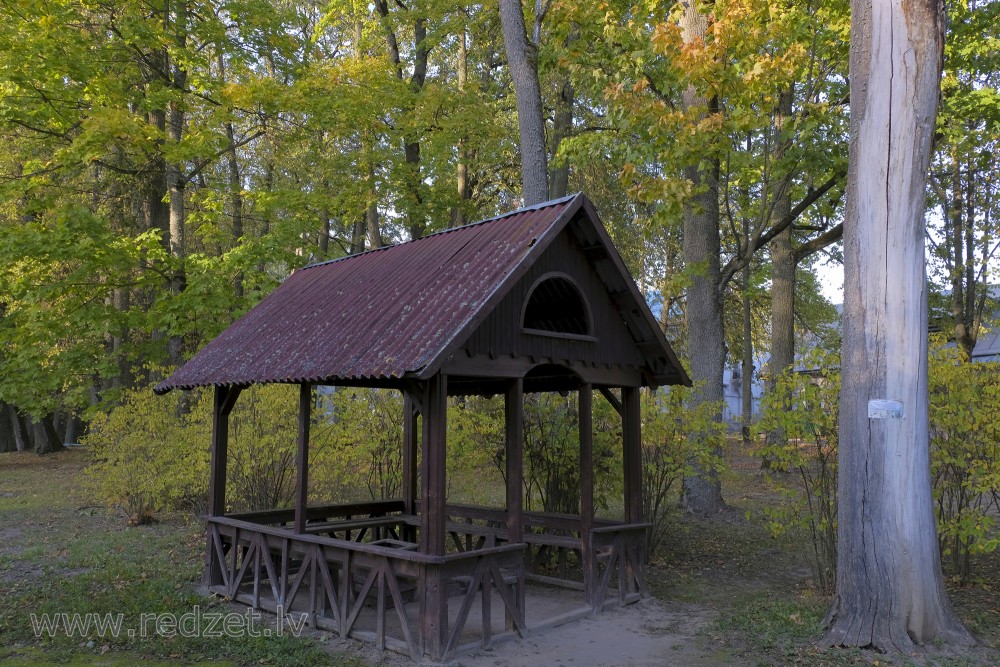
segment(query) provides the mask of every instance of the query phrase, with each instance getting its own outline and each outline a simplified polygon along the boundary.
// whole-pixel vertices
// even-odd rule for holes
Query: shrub
[[[715,403],[703,403],[694,408],[686,407],[691,391],[680,386],[657,392],[643,391],[641,408],[642,424],[642,465],[643,515],[652,525],[646,545],[647,557],[652,558],[667,532],[670,512],[678,506],[683,478],[694,472],[693,464],[702,470],[720,470],[723,464],[719,452],[726,438],[726,425],[715,418],[721,413],[721,406]]]
[[[814,566],[819,586],[823,591],[832,592],[836,580],[837,514],[838,397],[840,385],[838,356],[829,352],[815,351],[803,360],[806,366],[816,370],[810,373],[793,372],[790,368],[777,377],[773,390],[762,400],[762,416],[756,427],[756,433],[782,433],[782,438],[770,437],[756,451],[776,474],[771,474],[771,481],[779,493],[789,500],[764,511],[772,535],[778,536],[793,527],[806,528],[811,539]],[[793,478],[785,478],[783,473],[795,473]]]
[[[1000,378],[993,364],[969,363],[966,353],[960,347],[946,347],[942,338],[936,338],[929,359],[931,472],[943,566],[966,583],[971,575],[971,555],[994,551],[1000,543],[996,533],[996,519],[990,508],[1000,510],[997,497],[1000,490]]]
[[[929,435],[931,478],[943,567],[965,583],[972,577],[972,555],[992,552],[1000,546],[995,515],[1000,509],[1000,377],[992,364],[970,363],[964,351],[939,337],[932,339],[929,357]],[[768,442],[757,451],[777,470],[797,472],[794,484],[778,475],[772,477],[775,486],[791,501],[767,512],[770,529],[777,534],[797,525],[809,529],[820,587],[830,591],[835,580],[836,550],[837,403],[839,388],[838,362],[835,355],[815,353],[807,362],[807,366],[820,369],[815,375],[784,373],[778,380],[774,391],[764,398],[759,431],[784,433],[785,440]]]
[[[208,480],[209,450],[208,444],[211,430],[210,399],[205,400],[201,391],[186,396],[180,392],[173,392],[165,397],[156,397],[149,388],[125,392],[122,403],[106,413],[99,413],[92,421],[84,442],[91,447],[95,461],[87,470],[99,495],[110,504],[124,509],[132,524],[149,522],[156,512],[167,509],[195,509],[204,505]]]
[[[230,425],[227,470],[227,498],[232,509],[252,511],[290,506],[294,498],[295,487],[298,426],[298,386],[280,385],[251,386],[242,392],[230,416]]]
[[[334,500],[355,500],[356,489],[364,488],[371,499],[396,498],[401,497],[402,477],[402,395],[393,390],[339,387],[320,398],[320,408],[312,440],[311,453],[312,488]]]

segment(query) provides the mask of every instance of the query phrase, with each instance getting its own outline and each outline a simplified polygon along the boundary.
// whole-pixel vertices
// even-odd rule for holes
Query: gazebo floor
[[[583,601],[580,591],[530,582],[526,585],[524,608],[528,636],[593,615],[593,609]],[[470,613],[458,641],[457,654],[485,647],[482,637],[488,637],[493,642],[518,636],[506,628],[504,603],[499,596],[493,595],[490,600],[492,609],[489,632],[484,633],[482,615]],[[360,640],[379,643],[377,601],[372,593],[362,608],[349,636]],[[384,648],[407,654],[407,645],[387,638],[402,636],[402,627],[397,613],[389,613],[384,616],[386,641]],[[419,602],[414,600],[404,603],[405,614],[411,628],[419,627]],[[462,601],[461,594],[448,598],[449,626],[457,622]],[[315,627],[337,632],[336,620],[331,615],[317,615],[315,619],[310,619]],[[272,612],[276,607],[273,597],[262,590],[259,607]],[[287,614],[308,614],[308,602],[296,600],[291,609],[283,610]],[[241,591],[236,600],[249,602],[251,590]],[[482,594],[478,593],[471,605],[478,610],[482,603]],[[392,600],[386,600],[387,606],[392,607]]]

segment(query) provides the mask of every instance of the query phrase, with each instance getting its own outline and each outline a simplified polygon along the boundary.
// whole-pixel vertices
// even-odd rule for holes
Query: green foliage
[[[762,402],[762,417],[755,429],[757,436],[765,435],[767,439],[755,451],[777,474],[771,474],[772,485],[789,501],[765,510],[769,528],[776,537],[792,528],[805,528],[810,536],[813,552],[813,562],[819,586],[823,591],[832,592],[836,580],[837,516],[838,431],[839,356],[829,352],[814,350],[802,360],[804,367],[816,370],[809,373],[801,373],[788,369],[776,379],[774,389],[765,396]]]
[[[929,360],[929,436],[932,486],[943,565],[964,583],[972,577],[972,555],[994,552],[1000,545],[995,516],[1000,504],[1000,382],[991,364],[972,364],[963,350],[938,337],[932,339]],[[780,433],[784,436],[766,441],[756,452],[780,473],[771,475],[774,487],[788,498],[788,504],[764,510],[773,533],[780,534],[794,527],[806,528],[811,538],[819,586],[831,591],[835,578],[836,546],[837,471],[839,367],[837,355],[816,350],[802,362],[815,371],[808,373],[787,372],[778,378],[774,392],[764,398],[758,433]],[[795,473],[793,478],[781,473]]]
[[[646,545],[647,556],[652,558],[668,533],[671,512],[678,506],[683,478],[692,473],[694,466],[702,470],[723,470],[724,463],[719,455],[726,436],[726,426],[715,419],[721,410],[720,406],[707,402],[689,408],[690,389],[678,386],[659,392],[643,391],[641,408],[642,426],[642,469],[643,517],[652,524]],[[701,437],[690,437],[697,432]]]
[[[121,405],[108,413],[99,413],[91,423],[91,429],[84,441],[92,449],[95,461],[87,470],[99,495],[109,503],[124,508],[133,524],[148,523],[156,512],[169,509],[198,507],[205,497],[208,475],[209,453],[208,445],[211,423],[209,401],[174,392],[166,397],[157,397],[149,390],[127,392]]]
[[[333,392],[322,396],[319,402],[320,408],[314,415],[314,434],[312,438],[310,465],[311,477],[311,497],[321,496],[327,499],[358,500],[354,495],[361,489],[365,489],[370,499],[401,498],[402,476],[402,397],[398,391],[359,388],[337,387]]]
[[[212,397],[211,391],[173,392],[164,397],[155,396],[150,388],[124,392],[122,403],[108,412],[96,414],[84,443],[91,448],[95,461],[87,470],[98,496],[111,505],[122,507],[129,515],[131,523],[146,523],[158,512],[170,510],[204,510],[209,474]],[[287,506],[293,498],[297,428],[297,392],[288,386],[272,385],[245,389],[230,416],[230,436],[227,471],[227,508],[234,510],[250,510]]]
[[[995,551],[1000,544],[995,515],[1000,497],[1000,380],[992,364],[972,364],[961,347],[947,347],[939,337],[932,348],[929,360],[931,471],[943,564],[965,583],[972,575],[971,558],[973,554]]]
[[[262,385],[243,390],[230,416],[230,426],[227,468],[227,491],[228,503],[233,509],[251,511],[290,506],[294,498],[297,444],[298,387],[285,385]]]

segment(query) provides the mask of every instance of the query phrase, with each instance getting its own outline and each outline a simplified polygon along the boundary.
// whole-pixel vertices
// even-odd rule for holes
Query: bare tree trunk
[[[419,238],[426,232],[426,221],[423,215],[424,204],[422,193],[420,144],[419,137],[411,133],[404,138],[404,162],[407,168],[406,184],[410,198],[407,225],[411,239]],[[423,17],[416,17],[413,22],[414,52],[413,70],[409,82],[410,90],[415,94],[420,92],[426,80],[429,50],[426,21]],[[388,20],[389,12],[387,0],[375,0],[375,7],[381,18],[385,30],[389,54],[399,78],[403,80],[403,67],[397,37]]]
[[[553,123],[553,138],[552,155],[555,159],[563,140],[571,136],[573,132],[574,104],[574,90],[569,72],[565,72],[556,102]],[[555,199],[568,195],[569,161],[563,161],[560,165],[552,170],[551,179],[550,196]],[[578,29],[573,25],[565,41],[565,46],[569,46],[578,38]]]
[[[751,273],[751,266],[749,262],[743,269],[743,285],[744,289],[742,301],[743,311],[742,361],[741,408],[741,433],[744,443],[749,445],[751,437],[750,432],[753,414],[753,376],[754,372],[751,309],[750,289]]]
[[[526,36],[523,10],[520,0],[499,0],[499,10],[508,64],[511,74],[517,104],[521,155],[522,193],[525,205],[529,206],[548,200],[549,196],[548,179],[548,169],[542,104],[537,65],[537,48]]]
[[[17,450],[14,433],[12,426],[11,421],[8,417],[8,404],[0,400],[0,453],[11,452]]]
[[[32,430],[34,449],[37,454],[47,454],[63,450],[64,448],[62,441],[55,428],[52,415],[48,415],[40,419],[32,421]]]
[[[770,244],[771,274],[771,339],[766,386],[767,392],[773,392],[779,375],[794,365],[794,326],[796,261],[792,235],[792,224],[786,229],[776,236]],[[779,135],[775,143],[776,147],[775,164],[781,160],[785,145],[780,136],[780,132],[793,110],[793,90],[789,88],[781,92],[776,115],[776,125]],[[772,219],[776,221],[784,220],[791,212],[790,173],[775,194]],[[785,440],[783,429],[775,429],[765,435],[770,446]],[[761,469],[772,469],[773,461],[769,458],[763,458]]]
[[[151,168],[143,183],[142,209],[144,228],[148,230],[156,229],[160,232],[161,244],[168,254],[171,248],[169,207],[163,201],[167,192],[167,168],[162,152],[158,151],[151,160]],[[161,109],[154,109],[148,113],[148,123],[161,132],[166,131],[166,112]],[[159,50],[150,55],[150,60],[164,75],[167,67],[165,51]],[[164,338],[164,332],[157,328],[150,332],[150,339],[158,351]],[[151,291],[146,291],[139,296],[146,310],[152,306],[155,297]],[[147,367],[145,371],[146,381],[151,382],[159,378],[159,373]]]
[[[365,251],[366,224],[367,220],[367,214],[358,217],[353,221],[351,241],[349,248],[349,255],[357,254]]]
[[[178,296],[186,287],[186,278],[184,265],[185,255],[185,182],[180,163],[168,162],[166,168],[167,184],[169,188],[169,209],[170,253],[174,262],[174,266],[171,277],[171,293]],[[183,137],[184,127],[184,111],[182,102],[177,98],[169,102],[168,115],[168,139],[175,144],[180,143]],[[174,37],[176,45],[182,49],[186,46],[187,34],[187,0],[177,0],[174,11]],[[171,365],[179,366],[182,361],[182,340],[180,336],[174,335],[168,339],[168,360]],[[172,84],[176,94],[180,96],[186,88],[187,74],[183,66],[179,63],[175,62],[172,68]]]
[[[376,201],[374,198],[375,194],[374,185],[374,173],[370,175],[372,183],[372,197],[369,202],[366,213],[367,231],[370,248],[374,249],[383,247],[385,244],[381,236],[379,214]]]
[[[683,250],[685,265],[695,272],[686,296],[691,374],[695,387],[692,399],[696,406],[705,402],[720,403],[723,399],[723,378],[725,359],[725,348],[722,305],[720,289],[720,250],[718,180],[718,164],[706,166],[692,166],[685,168],[685,176],[692,184],[694,194],[685,202]],[[686,511],[702,515],[714,513],[725,507],[721,492],[721,485],[716,471],[704,468],[692,461],[695,474],[684,478],[683,502]],[[692,1],[685,5],[681,26],[685,43],[703,42],[707,30],[707,16],[699,11],[698,3]],[[686,109],[698,108],[711,111],[713,103],[692,87],[683,93],[683,102]]]
[[[14,441],[15,447],[17,451],[26,451],[31,448],[30,437],[25,421],[21,416],[14,405],[6,404],[6,415],[0,415],[0,418],[7,418],[10,424]]]
[[[466,148],[467,138],[463,136],[459,141],[458,152],[458,160],[456,172],[456,183],[459,202],[452,209],[449,227],[456,227],[466,224],[464,207],[470,196],[470,190],[468,186],[468,162],[470,157]],[[460,92],[465,92],[468,78],[468,34],[464,26],[459,37],[457,64],[457,83]]]
[[[228,143],[226,154],[229,180],[229,195],[232,227],[231,232],[234,247],[240,243],[244,233],[244,202],[242,177],[238,160],[234,127],[231,121],[226,121],[225,127]],[[244,294],[242,273],[238,271],[234,278],[234,293],[237,298],[242,298]],[[218,64],[221,79],[225,81],[225,61],[221,52],[218,57]]]
[[[933,640],[964,643],[972,640],[951,609],[943,584],[931,490],[928,437],[927,333],[924,250],[925,182],[936,113],[944,32],[943,8],[934,0],[898,4],[853,0],[851,36],[851,141],[844,237],[845,291],[840,418],[837,591],[826,641],[831,645],[910,653],[916,645]]]
[[[794,364],[794,299],[796,262],[793,245],[792,225],[784,230],[770,244],[772,284],[771,289],[772,302],[771,337],[768,389],[773,389],[775,378]],[[776,221],[785,219],[791,212],[790,176],[776,192],[772,218]],[[793,111],[793,91],[789,88],[781,92],[777,110],[776,129],[780,132]],[[785,145],[780,135],[775,143],[777,149],[774,161],[778,162],[782,159]]]

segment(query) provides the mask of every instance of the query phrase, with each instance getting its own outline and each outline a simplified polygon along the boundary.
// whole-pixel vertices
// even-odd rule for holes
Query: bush
[[[357,488],[364,488],[371,499],[400,498],[402,486],[402,395],[395,390],[339,387],[321,397],[319,415],[313,420],[318,423],[314,430],[311,448],[311,486],[328,500],[342,501],[357,500],[355,496]]]
[[[227,470],[227,497],[230,509],[251,511],[287,507],[292,504],[295,492],[298,427],[298,386],[282,385],[264,385],[250,387],[242,392],[230,416],[230,425]]]
[[[173,392],[165,397],[156,397],[150,389],[125,392],[122,404],[94,418],[84,442],[91,447],[95,461],[87,470],[99,495],[110,504],[124,509],[133,524],[150,522],[157,511],[169,509],[198,509],[204,507],[208,477],[211,424],[210,399],[204,400],[202,391],[186,396],[181,392]]]
[[[944,569],[966,583],[972,575],[972,555],[995,551],[1000,544],[995,517],[1000,508],[1000,376],[992,364],[969,363],[966,353],[939,337],[932,339],[929,357],[929,438],[932,485],[942,562]],[[808,367],[821,369],[814,375],[786,372],[778,380],[774,391],[764,398],[759,432],[784,432],[783,440],[769,442],[757,451],[777,470],[797,472],[794,484],[779,475],[773,477],[774,484],[791,502],[768,511],[769,526],[776,535],[795,525],[809,529],[819,583],[824,590],[833,590],[836,563],[837,451],[839,374],[833,370],[840,365],[835,355],[817,353],[807,360]]]
[[[147,523],[158,512],[168,510],[204,511],[206,507],[212,425],[212,392],[208,390],[188,392],[175,391],[165,396],[157,396],[148,388],[125,391],[121,404],[95,417],[84,441],[92,450],[96,462],[87,469],[99,497],[110,505],[122,507],[128,514],[130,523]],[[297,427],[297,389],[275,385],[247,389],[241,395],[231,416],[227,471],[227,508],[232,509],[261,509],[289,505],[294,492]]]
[[[972,575],[971,555],[994,551],[1000,544],[996,531],[996,519],[990,508],[1000,510],[997,497],[1000,490],[1000,378],[994,364],[969,363],[966,353],[959,347],[945,347],[943,339],[937,338],[929,358],[931,472],[943,566],[965,583]]]
[[[840,385],[838,356],[829,352],[815,351],[803,360],[806,366],[818,370],[808,374],[787,370],[777,377],[773,390],[762,400],[762,416],[756,427],[756,434],[770,434],[764,444],[755,451],[772,469],[771,481],[777,491],[789,501],[765,510],[769,529],[776,537],[794,526],[806,529],[811,539],[814,566],[819,586],[824,592],[832,592],[836,581],[837,539],[837,515],[838,397]],[[795,476],[789,479],[781,473],[793,472]]]
[[[718,453],[726,439],[726,424],[715,420],[721,412],[721,406],[715,403],[704,403],[694,408],[685,407],[692,390],[677,386],[658,392],[642,391],[642,465],[643,515],[652,525],[646,545],[647,557],[652,558],[667,532],[670,513],[678,506],[684,477],[694,472],[693,464],[702,470],[719,470],[724,463]]]

